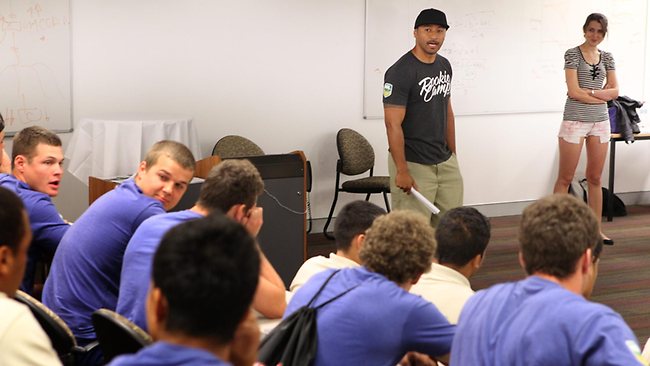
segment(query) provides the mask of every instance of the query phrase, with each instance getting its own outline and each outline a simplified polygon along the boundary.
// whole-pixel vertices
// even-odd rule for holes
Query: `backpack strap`
[[[337,295],[323,303],[313,308],[315,309],[319,309],[324,306],[330,303],[346,294],[355,288],[359,286],[359,284],[358,284],[354,286]]]
[[[336,275],[339,271],[340,273],[340,269],[338,269],[331,274],[322,285],[306,306],[308,309],[320,294],[325,287],[335,274]],[[337,295],[323,303],[315,307],[314,308],[314,309],[318,309],[341,297],[353,289],[359,286],[358,283],[357,285],[350,288]]]
[[[310,307],[311,305],[320,294],[325,287],[334,275],[336,275],[339,271],[340,273],[340,269],[339,269],[335,271],[331,273],[331,274],[322,285],[316,293],[312,298],[307,304],[307,307]]]

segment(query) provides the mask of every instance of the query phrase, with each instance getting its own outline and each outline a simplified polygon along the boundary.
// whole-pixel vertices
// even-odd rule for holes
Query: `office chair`
[[[92,320],[96,335],[104,355],[104,362],[108,363],[115,357],[124,354],[128,354],[135,353],[144,347],[150,345],[153,341],[149,334],[127,319],[119,314],[107,309],[99,309],[92,314]]]
[[[244,137],[236,135],[228,135],[217,141],[212,151],[212,156],[217,155],[223,159],[265,155],[264,151],[256,144],[250,140]]]
[[[30,310],[49,338],[63,365],[76,365],[76,356],[89,352],[97,346],[97,342],[93,342],[83,347],[77,345],[76,339],[70,329],[60,317],[42,303],[26,293],[22,291],[18,290],[15,295],[14,299],[19,302],[26,305]]]
[[[336,140],[339,158],[337,161],[335,190],[333,202],[325,225],[323,231],[324,235],[329,239],[334,239],[327,231],[335,209],[339,192],[366,194],[366,201],[368,201],[371,194],[379,193],[383,194],[385,204],[388,212],[390,209],[387,195],[390,191],[390,178],[387,176],[374,176],[373,173],[375,158],[374,150],[368,140],[356,131],[348,128],[345,128],[338,131]],[[341,174],[351,176],[362,174],[369,171],[369,177],[348,180],[340,184],[340,178]]]

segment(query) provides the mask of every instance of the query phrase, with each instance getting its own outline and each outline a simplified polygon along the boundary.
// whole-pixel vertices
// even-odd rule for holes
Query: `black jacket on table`
[[[608,107],[616,107],[617,111],[616,115],[618,130],[626,143],[634,142],[634,134],[640,133],[640,130],[638,126],[640,119],[636,109],[642,107],[643,103],[635,100],[626,96],[619,96],[619,97],[608,102]]]

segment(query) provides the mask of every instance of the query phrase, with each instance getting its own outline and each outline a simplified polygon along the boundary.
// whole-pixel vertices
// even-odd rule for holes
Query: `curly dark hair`
[[[415,212],[398,210],[377,218],[367,232],[365,240],[360,252],[360,258],[362,262],[369,270],[381,274],[400,285],[415,279],[423,273],[429,270],[436,250],[436,243],[433,229],[423,215]]]
[[[147,170],[152,167],[157,163],[160,156],[167,155],[170,159],[174,161],[183,168],[194,172],[196,163],[195,159],[191,151],[183,144],[176,141],[166,140],[162,140],[155,143],[148,151],[144,159]]]

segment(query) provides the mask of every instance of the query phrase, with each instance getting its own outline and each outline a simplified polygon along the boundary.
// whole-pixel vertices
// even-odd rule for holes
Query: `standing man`
[[[415,46],[386,71],[383,97],[384,111],[390,154],[388,161],[391,180],[392,207],[396,209],[408,209],[420,212],[428,217],[432,226],[437,226],[438,216],[432,214],[409,193],[413,187],[441,210],[440,217],[449,209],[463,205],[463,184],[456,157],[455,130],[455,120],[450,99],[452,70],[449,61],[438,53],[445,39],[448,26],[445,14],[438,9],[425,9],[417,17],[414,28]]]

